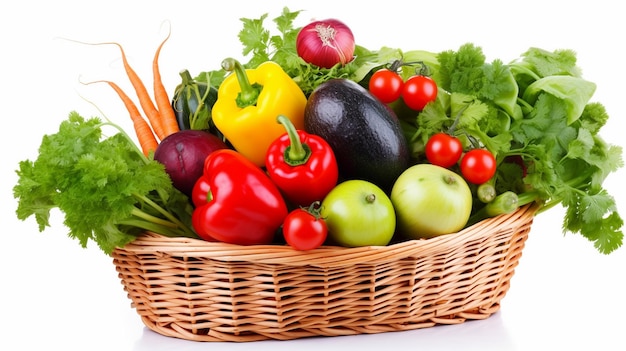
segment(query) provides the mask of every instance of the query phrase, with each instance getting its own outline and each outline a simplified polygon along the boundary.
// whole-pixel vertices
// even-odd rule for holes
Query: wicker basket
[[[306,252],[297,251],[283,245],[241,246],[183,238],[170,238],[148,233],[113,254],[119,276],[132,304],[148,328],[162,335],[197,341],[251,341],[269,339],[285,340],[314,336],[332,336],[400,331],[446,324],[458,324],[470,319],[485,319],[498,310],[519,260],[535,214],[535,207],[526,206],[513,213],[486,220],[457,233],[426,240],[413,240],[382,247],[341,248],[325,247]]]

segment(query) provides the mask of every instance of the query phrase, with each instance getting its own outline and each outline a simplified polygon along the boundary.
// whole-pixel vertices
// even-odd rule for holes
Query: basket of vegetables
[[[245,63],[227,57],[220,68],[194,74],[182,69],[180,84],[173,89],[162,86],[157,57],[167,39],[155,50],[153,98],[127,61],[122,46],[117,44],[139,104],[113,81],[88,82],[109,85],[127,108],[135,130],[133,136],[111,120],[71,113],[54,134],[44,135],[37,159],[20,161],[14,193],[18,219],[35,218],[42,232],[48,226],[51,209],[62,211],[70,236],[84,247],[92,241],[111,257],[125,291],[146,327],[163,335],[195,341],[247,341],[375,333],[415,329],[487,318],[500,308],[536,216],[558,204],[566,207],[563,230],[583,235],[604,255],[621,247],[623,223],[612,196],[602,187],[604,179],[623,165],[620,147],[605,143],[598,133],[609,117],[601,103],[591,101],[596,85],[582,77],[573,51],[530,48],[514,62],[487,61],[480,47],[470,43],[444,52],[382,48],[373,51],[357,44],[349,27],[337,19],[314,21],[300,28],[293,24],[298,14],[286,8],[276,19],[280,33],[267,37],[257,30],[267,16],[245,20],[239,37],[249,58]]]

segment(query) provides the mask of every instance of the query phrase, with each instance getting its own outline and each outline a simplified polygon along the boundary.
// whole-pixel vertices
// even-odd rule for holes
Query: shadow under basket
[[[162,335],[196,341],[229,341],[240,342],[273,339],[284,340],[316,336],[333,336],[390,332],[461,323],[467,320],[488,318],[500,308],[500,301],[506,294],[529,233],[536,207],[525,206],[512,213],[484,220],[459,232],[425,240],[412,240],[381,247],[346,248],[325,246],[311,251],[297,251],[285,245],[242,246],[185,238],[170,238],[150,233],[144,234],[128,245],[113,252],[114,263],[124,288],[143,322],[148,328]]]

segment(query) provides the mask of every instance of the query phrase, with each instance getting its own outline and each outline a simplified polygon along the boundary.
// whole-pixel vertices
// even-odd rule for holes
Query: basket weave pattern
[[[195,341],[250,341],[270,339],[286,340],[314,336],[331,336],[376,333],[414,329],[487,318],[500,308],[500,300],[505,296],[529,233],[535,211],[530,205],[515,212],[483,221],[458,233],[425,240],[411,240],[383,247],[366,247],[354,248],[324,247],[306,252],[296,251],[284,245],[241,246],[184,238],[172,238],[146,233],[124,248],[114,250],[114,263],[125,290],[145,325],[159,334]]]

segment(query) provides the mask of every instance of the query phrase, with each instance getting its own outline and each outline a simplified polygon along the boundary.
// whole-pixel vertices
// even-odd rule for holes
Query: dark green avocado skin
[[[397,118],[392,110],[382,103],[356,82],[345,79],[333,79],[319,85],[310,95],[305,108],[304,119],[305,131],[321,136],[329,143],[335,154],[341,175],[347,179],[360,179],[370,181],[386,191],[390,191],[397,177],[409,166],[410,156],[407,143]]]

